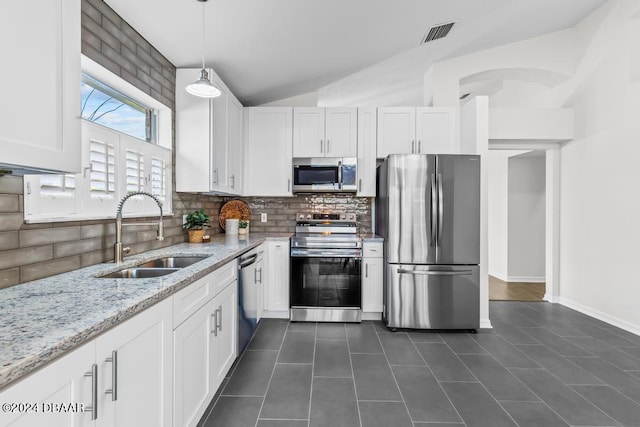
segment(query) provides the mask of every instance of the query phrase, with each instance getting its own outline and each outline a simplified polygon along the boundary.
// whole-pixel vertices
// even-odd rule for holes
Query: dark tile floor
[[[494,330],[480,330],[477,334],[421,331],[388,332],[380,322],[365,322],[361,324],[297,323],[275,320],[263,320],[248,348],[234,367],[201,423],[202,427],[364,427],[545,426],[640,426],[640,337],[557,304],[509,302],[492,302],[489,309]]]

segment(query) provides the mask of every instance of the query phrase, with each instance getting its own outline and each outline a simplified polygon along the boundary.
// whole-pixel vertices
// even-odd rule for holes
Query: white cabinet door
[[[228,99],[228,161],[227,165],[228,185],[228,192],[232,194],[243,195],[243,163],[244,159],[243,138],[243,107],[239,102],[232,98]]]
[[[288,313],[290,307],[289,296],[289,266],[290,254],[288,241],[267,241],[266,244],[268,249],[267,256],[267,269],[268,277],[264,285],[264,307],[265,311],[280,312],[284,312]]]
[[[377,112],[376,108],[358,108],[358,128],[357,137],[358,141],[357,156],[357,167],[358,179],[357,196],[362,197],[376,197],[376,122]]]
[[[263,317],[264,305],[264,293],[265,283],[268,279],[267,275],[265,259],[266,253],[266,244],[262,244],[258,249],[258,260],[255,265],[255,272],[254,281],[257,288],[257,311],[256,320],[259,321]]]
[[[227,159],[228,154],[227,131],[228,131],[227,118],[229,95],[221,88],[221,95],[210,100],[211,104],[211,127],[212,163],[211,190],[218,192],[228,192]],[[216,81],[219,87],[221,85]]]
[[[357,157],[357,108],[325,108],[325,118],[326,122],[325,127],[325,157]]]
[[[203,415],[216,390],[212,381],[213,371],[213,334],[216,333],[214,316],[216,308],[215,301],[211,300],[174,330],[173,342],[174,360],[174,426],[195,426]]]
[[[235,360],[237,351],[237,281],[234,281],[213,299],[215,313],[214,317],[215,323],[214,325],[215,331],[212,342],[213,369],[211,373],[212,385],[212,390],[217,390]]]
[[[21,427],[46,426],[55,427],[86,427],[95,426],[91,412],[79,412],[75,411],[63,412],[51,411],[53,403],[82,404],[85,409],[92,405],[92,382],[99,379],[84,374],[92,372],[92,366],[95,362],[95,343],[91,341],[63,356],[49,365],[23,379],[0,392],[0,402],[5,403],[37,403],[38,412],[26,412],[14,411],[0,412],[0,426]],[[97,415],[100,416],[100,406]]]
[[[363,312],[382,312],[383,308],[383,258],[363,258],[364,269],[362,276],[362,306]]]
[[[245,156],[246,161],[245,174],[246,196],[292,196],[292,108],[284,107],[252,107],[245,110],[245,114],[247,114]]]
[[[212,179],[210,165],[212,155],[210,141],[210,99],[193,96],[185,91],[185,87],[197,79],[199,70],[191,69],[176,69],[176,138],[175,144],[176,148],[176,192],[209,192]]]
[[[325,112],[324,108],[308,107],[295,107],[293,110],[293,157],[301,157],[305,158],[318,157],[324,157],[326,152],[325,129]]]
[[[172,307],[171,300],[167,299],[140,313],[107,332],[96,339],[96,355],[99,366],[99,400],[101,412],[98,417],[98,426],[132,426],[151,425],[159,427],[172,426],[172,395],[173,391],[172,358]]]
[[[416,125],[416,111],[415,107],[384,107],[378,109],[377,158],[384,158],[391,154],[410,154],[416,152],[415,123]]]
[[[79,173],[81,168],[80,133],[80,84],[81,80],[80,55],[80,0],[37,0],[29,2],[0,2],[0,37],[3,41],[0,48],[3,65],[0,69],[0,145],[2,153],[1,163],[57,171]]]
[[[423,154],[457,153],[458,149],[455,143],[455,115],[453,109],[429,107],[417,107],[416,128],[417,152]]]

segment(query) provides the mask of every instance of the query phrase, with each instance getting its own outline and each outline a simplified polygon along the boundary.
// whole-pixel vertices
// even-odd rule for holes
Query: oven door
[[[298,321],[361,321],[361,256],[354,256],[355,251],[346,251],[347,255],[342,254],[338,251],[325,251],[315,252],[311,249],[309,253],[302,255],[299,251],[292,251],[291,260],[290,292],[291,312],[291,320]]]

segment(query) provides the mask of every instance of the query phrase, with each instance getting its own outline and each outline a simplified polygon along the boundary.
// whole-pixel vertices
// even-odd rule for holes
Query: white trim
[[[487,319],[480,319],[480,329],[493,329],[490,319],[486,318]]]
[[[610,315],[601,311],[588,307],[576,302],[563,297],[559,297],[559,303],[564,306],[568,307],[584,314],[620,328],[637,335],[640,335],[640,325],[632,323],[618,317]]]
[[[380,312],[362,312],[362,320],[381,320],[382,318],[382,313]]]
[[[491,276],[500,280],[504,282],[508,282],[509,281],[507,276],[505,276],[499,273],[489,272],[489,276]]]
[[[290,319],[290,314],[289,310],[276,311],[264,310],[262,314],[261,318],[266,318],[285,319]]]
[[[548,293],[545,293],[543,297],[543,301],[544,300],[551,303],[559,303],[559,299],[561,299],[557,296],[552,295]]]
[[[547,281],[546,280],[545,276],[509,276],[507,281],[505,282],[515,282],[536,283],[544,283]]]

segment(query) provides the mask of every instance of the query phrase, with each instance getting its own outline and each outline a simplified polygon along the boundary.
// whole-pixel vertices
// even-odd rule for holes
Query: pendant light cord
[[[205,36],[205,4],[206,0],[200,0],[202,3],[202,42],[201,46],[202,58],[202,67],[204,70],[205,66],[205,56],[204,52]]]

